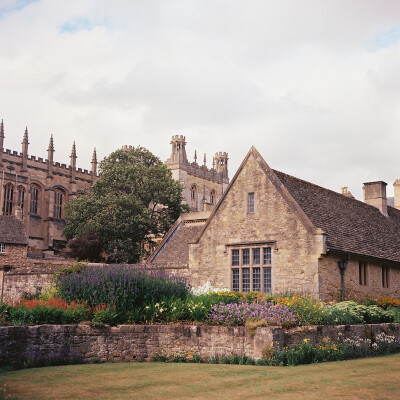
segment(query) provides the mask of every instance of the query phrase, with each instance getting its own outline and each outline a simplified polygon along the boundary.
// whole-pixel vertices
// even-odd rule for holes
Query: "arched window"
[[[13,201],[14,190],[14,186],[10,183],[9,183],[4,186],[4,191],[3,210],[3,215],[12,215]]]
[[[63,192],[60,190],[55,190],[54,193],[54,210],[53,214],[54,218],[62,218],[63,200]]]
[[[211,190],[210,195],[210,202],[211,204],[215,204],[216,200],[216,195],[214,190]]]
[[[198,196],[197,191],[197,187],[194,183],[191,187],[191,208],[197,210],[197,200]]]
[[[17,206],[21,208],[21,209],[23,213],[24,208],[25,194],[25,188],[22,186],[18,186],[18,191]]]
[[[39,187],[35,185],[32,185],[31,188],[31,194],[30,213],[33,214],[38,215],[39,213]]]

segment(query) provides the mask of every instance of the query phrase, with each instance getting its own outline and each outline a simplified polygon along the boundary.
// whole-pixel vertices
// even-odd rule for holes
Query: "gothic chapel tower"
[[[212,210],[222,195],[229,183],[227,164],[228,162],[228,154],[224,152],[216,153],[212,167],[208,169],[205,153],[203,164],[200,166],[197,162],[197,151],[195,151],[193,163],[188,161],[186,150],[186,141],[185,136],[179,135],[173,135],[171,141],[171,156],[165,163],[171,170],[174,179],[183,185],[183,202],[189,206],[191,211],[195,212]]]

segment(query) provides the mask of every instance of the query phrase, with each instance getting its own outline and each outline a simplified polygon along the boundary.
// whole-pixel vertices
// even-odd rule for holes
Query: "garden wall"
[[[99,328],[94,328],[88,325],[54,325],[6,327],[0,327],[0,363],[20,362],[24,359],[26,354],[44,355],[65,350],[78,352],[89,362],[96,358],[106,362],[124,362],[139,360],[150,360],[155,354],[165,351],[169,354],[173,353],[184,352],[188,355],[197,352],[204,358],[214,355],[245,354],[256,359],[261,358],[263,348],[272,346],[280,350],[295,343],[299,343],[306,339],[310,339],[310,343],[318,344],[322,339],[329,338],[335,342],[340,335],[344,338],[353,338],[372,339],[381,332],[393,336],[400,342],[400,324],[384,324],[333,326],[319,326],[301,327],[285,330],[278,327],[265,327],[257,328],[254,336],[249,335],[245,327],[174,325],[122,325],[114,327],[106,326]]]

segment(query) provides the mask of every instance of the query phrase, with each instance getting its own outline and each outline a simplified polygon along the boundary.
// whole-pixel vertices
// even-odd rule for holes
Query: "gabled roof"
[[[208,212],[206,218],[198,218],[203,216],[204,213],[196,213],[196,219],[190,219],[190,215],[194,216],[192,212],[189,214],[183,214],[175,223],[151,255],[147,261],[153,265],[168,267],[169,266],[180,267],[187,266],[189,262],[189,244],[195,242],[209,214]]]
[[[315,226],[322,229],[326,233],[327,245],[328,249],[398,262],[400,262],[400,210],[388,206],[388,216],[384,216],[377,208],[335,192],[302,180],[278,171],[273,170],[275,174]]]
[[[16,244],[27,245],[28,241],[24,228],[23,223],[19,220],[12,216],[0,216],[0,243]]]

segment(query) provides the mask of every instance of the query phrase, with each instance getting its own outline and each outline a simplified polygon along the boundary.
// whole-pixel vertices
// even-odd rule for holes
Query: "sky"
[[[46,158],[50,134],[54,137],[55,161],[68,163],[73,141],[77,147],[77,167],[89,169],[94,146],[100,160],[123,145],[144,146],[164,161],[170,156],[170,136],[177,134],[186,136],[188,158],[192,162],[195,149],[201,161],[205,152],[210,168],[214,152],[225,151],[229,153],[228,174],[232,176],[253,144],[271,167],[336,191],[345,185],[361,201],[363,182],[382,180],[388,183],[388,196],[393,195],[393,182],[400,176],[400,1],[396,0],[151,0],[0,0],[0,119],[4,120],[5,148],[21,151],[21,142],[26,125],[29,132],[29,154]]]

